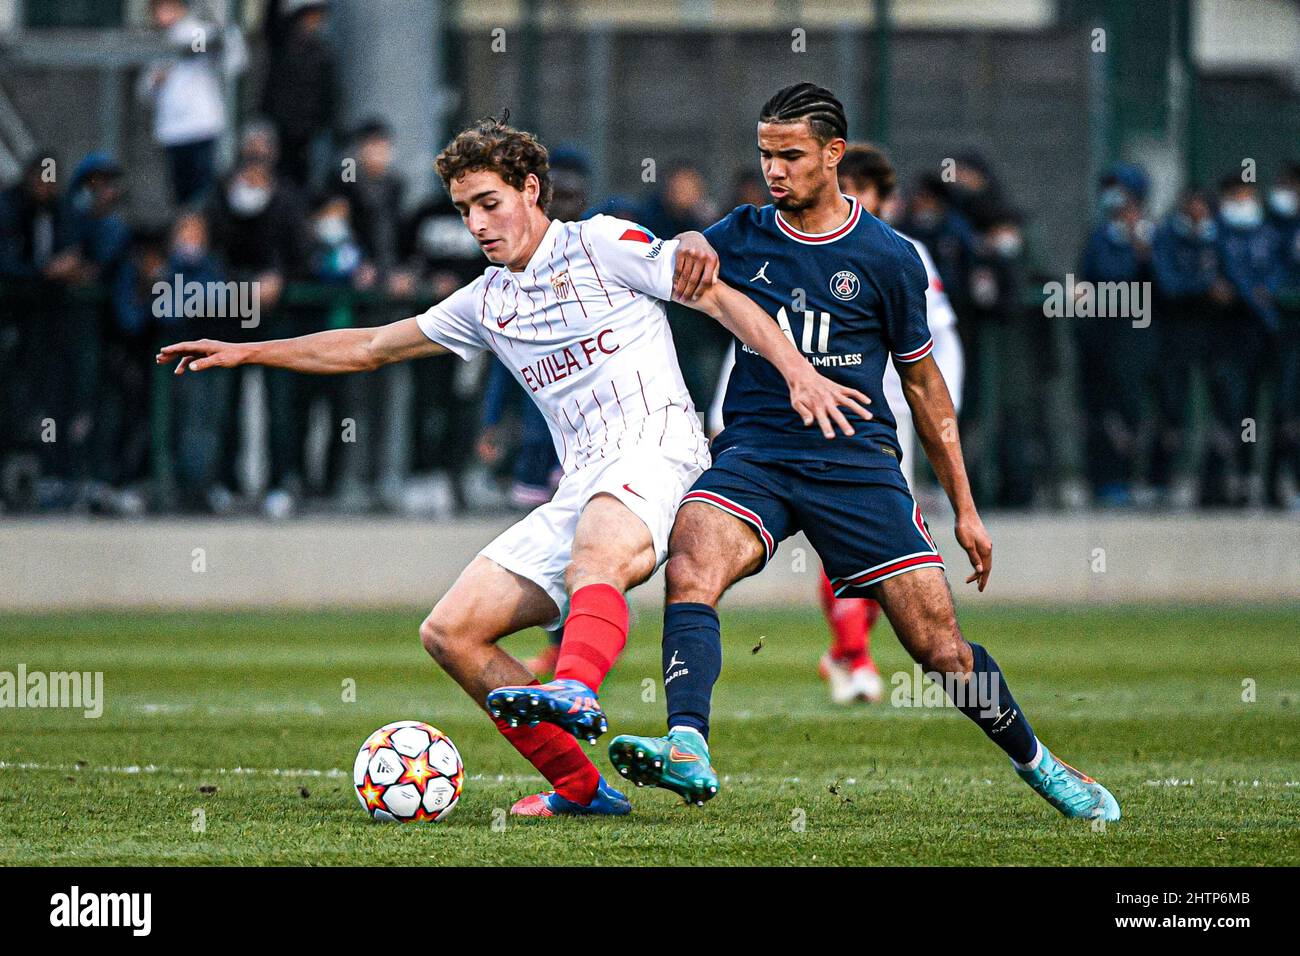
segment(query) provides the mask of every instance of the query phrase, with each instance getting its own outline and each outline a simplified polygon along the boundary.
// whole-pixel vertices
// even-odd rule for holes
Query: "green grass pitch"
[[[706,808],[686,807],[665,791],[634,791],[634,814],[616,820],[507,820],[503,811],[542,782],[421,650],[416,634],[422,611],[0,616],[0,669],[103,671],[105,712],[96,720],[68,710],[0,709],[0,864],[855,864],[1056,864],[1297,864],[1300,817],[1300,660],[1296,608],[971,609],[962,618],[966,634],[992,650],[1040,737],[1066,760],[1104,781],[1121,801],[1125,819],[1102,830],[1062,819],[1018,780],[999,751],[956,711],[889,706],[839,708],[831,705],[814,669],[826,637],[810,588],[808,609],[723,611],[726,668],[715,699],[713,755],[724,784]],[[374,825],[361,813],[348,776],[357,746],[376,727],[401,717],[427,720],[452,735],[466,760],[468,780],[457,812],[440,825]],[[643,614],[603,695],[613,733],[659,731],[663,717],[656,614]],[[883,623],[873,645],[885,678],[912,665]],[[541,645],[536,632],[506,642],[522,656]],[[590,752],[607,776],[606,737]],[[355,681],[356,702],[343,700],[348,680]]]

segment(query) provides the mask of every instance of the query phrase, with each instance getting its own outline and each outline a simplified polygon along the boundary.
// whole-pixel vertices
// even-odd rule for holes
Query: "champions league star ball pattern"
[[[437,822],[448,816],[455,807],[463,789],[464,769],[460,755],[450,738],[429,724],[412,720],[404,720],[388,724],[371,734],[359,750],[354,765],[354,786],[359,799],[371,820],[397,822]]]

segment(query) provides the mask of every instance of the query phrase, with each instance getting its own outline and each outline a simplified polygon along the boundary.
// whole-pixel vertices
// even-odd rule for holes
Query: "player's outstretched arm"
[[[720,281],[702,290],[696,298],[683,300],[682,304],[701,311],[717,320],[740,340],[768,360],[783,376],[790,390],[791,404],[806,426],[816,422],[827,439],[834,439],[836,425],[847,436],[854,435],[854,429],[840,409],[846,407],[866,420],[873,417],[866,407],[871,400],[862,392],[835,382],[817,372],[801,353],[762,309],[743,293]]]
[[[966,583],[978,582],[978,590],[983,591],[990,575],[992,563],[992,543],[973,501],[958,434],[956,412],[945,381],[932,355],[927,355],[914,363],[895,362],[919,438],[934,471],[952,504],[956,518],[955,532],[958,542],[967,553],[973,569]]]
[[[156,357],[156,362],[163,365],[179,360],[174,374],[198,372],[208,368],[260,365],[285,369],[311,374],[333,374],[373,370],[391,363],[443,353],[446,348],[430,340],[421,330],[415,318],[408,318],[381,327],[330,330],[292,338],[248,343],[232,343],[208,339],[183,342],[163,347]]]

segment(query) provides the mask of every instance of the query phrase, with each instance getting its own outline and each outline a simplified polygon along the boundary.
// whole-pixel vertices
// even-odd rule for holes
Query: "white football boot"
[[[857,697],[857,690],[854,686],[853,679],[853,672],[844,664],[835,659],[827,652],[821,659],[819,667],[820,675],[828,682],[832,703],[839,705],[847,705],[853,703]]]
[[[874,704],[879,703],[883,700],[884,692],[884,683],[877,670],[871,666],[864,666],[853,671],[851,677],[851,686],[855,699]]]

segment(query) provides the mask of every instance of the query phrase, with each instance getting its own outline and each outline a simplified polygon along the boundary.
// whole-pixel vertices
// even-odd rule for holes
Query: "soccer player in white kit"
[[[679,369],[664,306],[676,287],[684,303],[713,317],[782,371],[801,419],[833,438],[833,427],[853,433],[839,406],[863,413],[867,397],[820,376],[751,299],[720,282],[699,293],[704,263],[631,222],[601,215],[585,222],[554,222],[545,214],[551,191],[546,150],[533,136],[490,118],[459,134],[437,158],[437,169],[467,226],[492,264],[482,275],[421,315],[376,328],[341,329],[261,343],[185,342],[165,347],[156,358],[161,364],[179,359],[176,374],[252,363],[319,374],[370,370],[394,362],[452,351],[466,360],[487,349],[503,360],[548,420],[565,475],[554,497],[486,545],[419,628],[423,646],[481,707],[493,689],[536,686],[533,675],[496,644],[500,638],[528,627],[567,625],[554,680],[596,690],[626,641],[629,616],[623,592],[649,578],[666,557],[667,540],[680,498],[709,463],[708,447]],[[496,720],[501,732],[555,789],[518,800],[511,812],[531,816],[627,813],[628,799],[605,782],[573,736],[574,729],[511,715]]]

